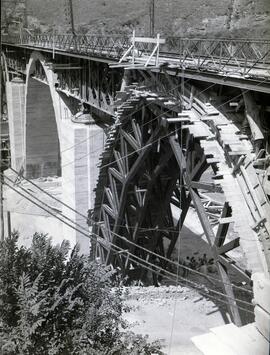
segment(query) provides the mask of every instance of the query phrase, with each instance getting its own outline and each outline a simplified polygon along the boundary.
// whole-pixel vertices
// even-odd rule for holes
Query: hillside
[[[155,21],[156,31],[166,35],[227,37],[266,38],[270,36],[270,0],[264,0],[180,0],[155,0]],[[79,28],[84,27],[88,32],[103,33],[109,33],[130,32],[134,28],[141,34],[147,34],[149,29],[149,1],[141,0],[73,0],[75,25]],[[52,25],[61,32],[65,27],[65,19],[64,8],[65,0],[28,0],[28,10],[31,16],[38,19],[41,23]],[[10,6],[11,1],[4,3],[3,7]]]

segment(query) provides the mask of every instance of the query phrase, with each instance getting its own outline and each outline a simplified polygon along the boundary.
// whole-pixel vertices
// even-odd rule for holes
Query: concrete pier
[[[11,165],[15,170],[19,170],[24,163],[25,154],[24,153],[25,139],[24,134],[25,136],[25,83],[22,79],[17,77],[12,80],[6,82],[6,92],[8,113],[9,135],[10,141],[11,161]]]
[[[65,238],[73,246],[78,242],[82,253],[88,253],[90,240],[87,219],[88,210],[94,208],[94,191],[97,182],[99,157],[103,150],[105,137],[103,129],[96,124],[94,120],[86,124],[71,121],[74,114],[74,102],[79,105],[80,101],[58,92],[55,86],[58,77],[47,64],[41,53],[35,52],[29,62],[27,68],[26,82],[19,78],[15,78],[10,82],[6,82],[12,162],[10,166],[18,172],[23,166],[23,176],[33,181],[64,203],[59,203],[28,183],[27,190],[40,200],[34,200],[39,204],[45,201],[52,209],[54,216],[35,205],[8,187],[4,186],[4,209],[5,235],[13,230],[18,230],[21,236],[20,244],[30,245],[31,234],[38,232],[45,233],[52,237],[53,243],[58,243]],[[41,80],[35,74],[36,64],[43,69],[45,78]],[[25,181],[22,177],[21,181],[14,186],[19,192],[23,192],[20,187],[25,188]],[[17,175],[8,171],[8,175],[13,181],[17,180]],[[55,217],[64,218],[67,224],[60,221]],[[73,225],[73,229],[66,224]]]

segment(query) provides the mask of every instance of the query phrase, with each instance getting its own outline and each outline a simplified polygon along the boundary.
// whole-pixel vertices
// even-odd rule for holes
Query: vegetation
[[[148,343],[147,338],[132,333],[122,316],[124,312],[129,310],[123,305],[121,285],[115,273],[79,254],[79,248],[75,247],[70,253],[69,243],[65,241],[59,246],[53,246],[50,239],[46,236],[41,234],[34,234],[32,242],[32,246],[28,249],[18,246],[18,233],[14,234],[0,243],[0,338],[1,354],[18,355],[65,355],[70,354],[83,355],[162,354],[158,343]]]

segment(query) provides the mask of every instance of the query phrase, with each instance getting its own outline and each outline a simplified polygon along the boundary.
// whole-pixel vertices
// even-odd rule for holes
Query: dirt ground
[[[215,299],[205,297],[196,290],[190,288],[188,283],[181,286],[173,286],[171,281],[170,285],[163,279],[161,287],[156,287],[152,286],[144,287],[133,286],[128,288],[129,295],[126,298],[126,304],[133,308],[131,312],[126,314],[126,319],[134,324],[133,331],[139,334],[149,335],[149,339],[153,341],[159,339],[163,340],[163,350],[166,355],[197,355],[202,354],[195,346],[190,339],[194,336],[204,334],[209,332],[210,328],[221,326],[230,321],[225,304],[219,302]],[[208,258],[212,256],[197,215],[193,209],[190,209],[181,233],[181,238],[174,251],[173,258],[177,260],[178,249],[180,249],[181,260],[188,256],[193,256],[197,258],[205,253]],[[217,280],[219,278],[217,273],[211,274],[215,279],[209,280],[202,276],[190,273],[188,279],[199,284],[203,284],[208,288],[223,292],[221,285]],[[240,247],[239,250],[234,251],[234,257],[244,264],[244,258]],[[229,233],[228,238],[232,238],[233,234]],[[246,318],[245,323],[252,321]],[[239,280],[233,279],[235,283]],[[180,277],[182,273],[180,270]]]
[[[125,301],[127,305],[133,307],[132,311],[126,314],[125,318],[134,325],[132,329],[135,333],[149,335],[149,339],[153,341],[158,339],[162,340],[163,350],[166,355],[176,355],[180,354],[187,355],[200,355],[202,354],[195,346],[190,339],[191,337],[209,332],[209,329],[218,326],[225,324],[224,320],[215,304],[209,300],[203,297],[196,291],[183,286],[139,287],[129,287],[129,294]]]

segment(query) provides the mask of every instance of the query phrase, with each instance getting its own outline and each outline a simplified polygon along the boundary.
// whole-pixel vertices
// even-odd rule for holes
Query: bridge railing
[[[235,40],[227,39],[188,39],[177,37],[166,37],[166,43],[162,50],[171,55],[180,59],[180,65],[184,66],[193,67],[199,70],[209,68],[214,71],[223,71],[231,66],[232,68],[237,68],[237,72],[241,71],[241,74],[248,74],[251,70],[260,69],[270,70],[270,40],[255,40],[239,39]]]
[[[131,43],[129,37],[121,36],[82,35],[63,34],[44,34],[32,36],[27,34],[13,36],[5,37],[1,38],[3,42],[18,44],[42,48],[52,49],[70,52],[75,52],[81,54],[92,55],[119,59]]]
[[[160,44],[160,57],[171,58],[176,59],[179,66],[185,68],[189,68],[197,70],[209,70],[215,72],[224,73],[229,72],[243,75],[247,75],[252,72],[256,74],[256,70],[265,71],[270,75],[270,40],[224,39],[190,39],[178,37],[167,37],[165,44]],[[105,57],[113,59],[120,59],[129,48],[133,37],[118,35],[105,36],[99,35],[85,35],[59,34],[45,34],[33,36],[26,34],[6,37],[2,36],[2,42],[52,49],[100,57]],[[139,48],[138,55],[149,56],[153,49],[147,47],[147,43],[141,43]]]

